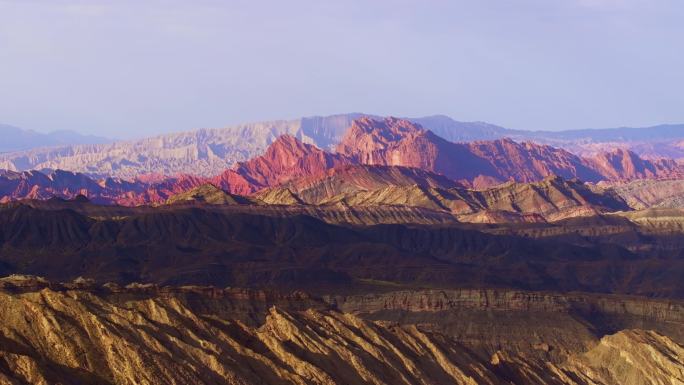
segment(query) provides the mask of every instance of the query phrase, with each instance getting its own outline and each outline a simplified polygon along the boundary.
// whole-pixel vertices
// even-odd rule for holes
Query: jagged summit
[[[325,173],[328,169],[351,163],[352,161],[341,155],[329,153],[309,144],[305,144],[292,136],[286,135],[280,137],[268,147],[264,154],[260,156],[239,164],[235,169],[237,173],[243,176],[246,180],[260,188],[278,185],[298,177],[310,176]]]

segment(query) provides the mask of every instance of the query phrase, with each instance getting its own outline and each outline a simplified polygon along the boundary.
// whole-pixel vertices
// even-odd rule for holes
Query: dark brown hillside
[[[684,296],[684,286],[679,278],[684,270],[682,259],[671,252],[667,258],[660,259],[634,253],[616,244],[603,244],[600,239],[586,238],[581,242],[507,235],[495,235],[453,226],[384,225],[360,227],[350,227],[328,224],[308,216],[298,215],[280,217],[194,208],[166,209],[131,215],[113,220],[92,220],[70,210],[51,211],[18,206],[0,211],[1,235],[0,260],[9,272],[41,275],[64,281],[81,276],[122,283],[134,281],[183,284],[262,287],[277,286],[325,291],[335,288],[353,289],[357,280],[393,282],[400,285],[454,287],[507,287],[534,290],[591,291],[673,296]]]

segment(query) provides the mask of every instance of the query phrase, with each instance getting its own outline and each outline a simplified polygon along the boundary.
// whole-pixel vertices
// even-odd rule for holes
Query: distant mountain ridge
[[[593,182],[604,180],[628,180],[644,178],[684,177],[684,167],[673,161],[662,160],[656,161],[644,160],[632,152],[620,149],[590,158],[580,157],[560,148],[528,142],[517,142],[507,139],[461,143],[450,142],[416,124],[406,120],[394,118],[379,120],[368,118],[356,119],[338,147],[337,152],[362,164],[413,167],[444,175],[448,178],[481,187],[487,187],[511,180],[522,182],[534,182],[553,175]]]
[[[463,216],[474,215],[469,221],[538,221],[628,209],[627,204],[616,196],[598,196],[580,182],[568,181],[575,178],[590,182],[607,181],[619,182],[647,178],[663,178],[684,175],[684,168],[671,161],[656,162],[645,160],[626,150],[618,150],[593,158],[583,158],[550,146],[515,142],[509,139],[463,143],[450,142],[407,120],[392,118],[380,120],[361,118],[354,121],[335,153],[325,151],[286,134],[276,139],[263,154],[210,177],[182,174],[171,177],[153,178],[142,177],[129,181],[118,178],[93,179],[85,174],[59,170],[44,173],[36,171],[0,171],[0,202],[25,199],[74,198],[82,195],[98,203],[132,206],[148,204],[203,202],[226,204],[241,201],[234,196],[252,196],[246,202],[274,205],[345,205],[349,207],[388,206],[416,207]]]
[[[0,153],[27,150],[42,147],[65,145],[94,144],[100,144],[110,142],[111,140],[97,136],[80,134],[74,131],[64,130],[55,131],[48,133],[42,133],[30,130],[23,129],[9,125],[0,124],[0,136],[2,139],[0,142]]]
[[[290,135],[305,143],[330,151],[338,145],[353,121],[364,116],[379,119],[383,117],[360,113],[349,113],[336,115],[307,117],[298,119],[251,123],[216,129],[202,129],[129,141],[121,141],[103,144],[74,144],[52,143],[53,147],[6,152],[12,150],[9,145],[0,158],[0,168],[18,171],[41,169],[59,169],[85,173],[98,177],[113,176],[127,178],[134,178],[143,174],[160,174],[164,175],[191,174],[203,176],[216,175],[239,162],[245,161],[263,153],[269,145],[282,135]],[[409,119],[448,141],[463,142],[509,138],[519,141],[532,141],[564,148],[578,154],[591,155],[616,147],[630,149],[649,158],[668,157],[677,159],[684,158],[684,145],[678,147],[676,139],[684,140],[684,125],[667,125],[641,129],[633,128],[597,130],[575,130],[562,132],[513,130],[482,122],[461,122],[442,115]],[[30,147],[40,147],[48,144],[36,141],[30,143]]]
[[[242,161],[246,161],[260,154],[281,135],[291,135],[305,143],[315,144],[322,148],[336,140],[360,114],[347,114],[325,117],[317,117],[246,124],[220,129],[203,129],[130,141],[125,141],[96,145],[73,145],[0,154],[0,168],[18,171],[37,169],[59,169],[85,173],[99,177],[113,176],[131,179],[143,174],[160,174],[164,175],[191,174],[203,176],[211,176],[216,175]]]
[[[596,129],[578,129],[559,131],[536,131],[522,132],[532,137],[536,136],[543,137],[550,139],[571,140],[583,139],[598,142],[633,141],[661,141],[666,140],[681,139],[684,134],[684,124],[663,124],[659,125],[646,127],[627,127]]]

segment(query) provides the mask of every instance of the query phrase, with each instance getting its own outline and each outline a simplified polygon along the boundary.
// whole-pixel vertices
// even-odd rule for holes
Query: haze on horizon
[[[413,116],[445,114],[459,120],[481,120],[511,128],[537,130],[640,126],[684,122],[684,22],[684,2],[673,0],[557,0],[483,1],[353,0],[341,2],[306,0],[281,1],[75,0],[0,0],[0,122],[39,131],[70,130],[103,136],[129,138],[201,127],[220,127],[243,122],[357,111],[384,115]]]

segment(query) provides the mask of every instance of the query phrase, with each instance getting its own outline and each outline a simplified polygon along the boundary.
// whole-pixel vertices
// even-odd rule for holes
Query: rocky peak
[[[401,151],[397,148],[405,144],[417,146],[421,138],[431,134],[419,125],[409,121],[390,117],[382,120],[367,118],[361,118],[354,121],[344,136],[337,148],[337,152],[356,158],[362,163],[370,164],[403,165],[398,161],[389,159],[378,152],[383,151]]]
[[[313,145],[304,143],[293,136],[289,135],[282,135],[275,140],[266,150],[262,157],[272,159],[279,159],[282,165],[286,159],[292,161],[287,163],[295,164],[297,158],[300,158],[316,152],[323,152]]]
[[[312,145],[306,144],[291,136],[287,135],[280,137],[270,145],[263,155],[241,163],[235,168],[235,172],[241,175],[250,183],[257,187],[257,189],[275,186],[297,177],[324,174],[328,169],[347,164],[353,163],[349,158],[339,154],[331,154]]]
[[[425,134],[427,130],[423,129],[419,124],[411,122],[407,120],[390,117],[380,120],[367,117],[364,117],[353,121],[351,126],[345,135],[342,142],[344,142],[364,134],[368,134],[372,135],[376,138],[388,142],[400,140],[409,136]]]
[[[338,148],[338,152],[350,157],[363,164],[388,165],[414,167],[441,174],[455,180],[462,180],[472,183],[477,181],[495,184],[508,180],[531,182],[555,174],[568,178],[578,177],[588,180],[598,180],[600,176],[585,166],[580,158],[564,150],[532,143],[519,143],[507,138],[489,141],[481,141],[469,143],[453,143],[437,136],[418,125],[405,120],[390,118],[383,120],[365,118],[354,121]]]

